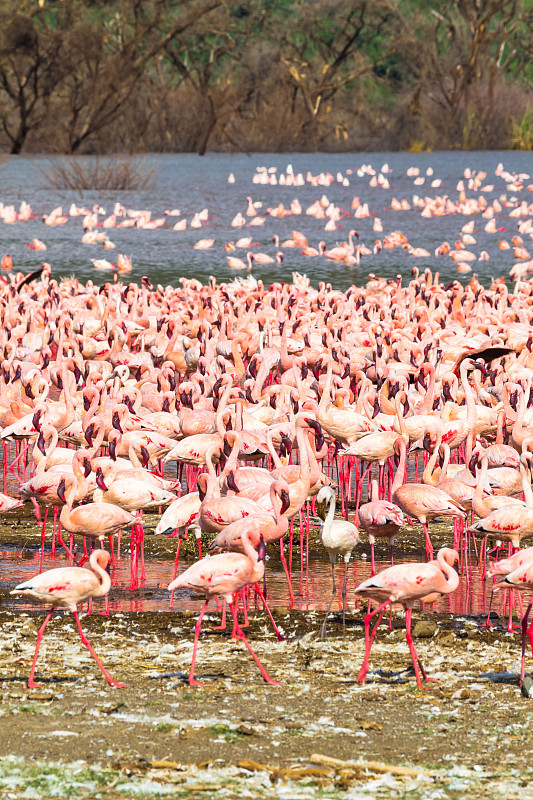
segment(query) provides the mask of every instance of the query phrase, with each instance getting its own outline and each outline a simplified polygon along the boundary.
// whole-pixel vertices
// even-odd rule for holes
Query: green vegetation
[[[439,148],[533,148],[533,0],[315,0],[127,0],[0,0],[0,149],[9,152],[94,153],[229,150],[252,151],[408,149],[414,152]]]

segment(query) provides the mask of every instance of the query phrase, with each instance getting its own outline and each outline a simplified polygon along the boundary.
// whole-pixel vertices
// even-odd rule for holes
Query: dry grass
[[[154,181],[154,171],[147,169],[142,158],[135,156],[114,156],[105,158],[95,157],[86,157],[80,158],[66,157],[52,160],[43,168],[38,167],[46,182],[48,187],[60,190],[87,191],[139,191],[151,188]]]

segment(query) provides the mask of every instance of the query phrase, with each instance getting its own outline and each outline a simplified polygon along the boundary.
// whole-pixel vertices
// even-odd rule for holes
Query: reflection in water
[[[146,555],[146,581],[135,592],[126,589],[130,582],[130,562],[128,554],[123,554],[112,574],[112,588],[109,595],[111,612],[169,612],[170,595],[165,588],[173,578],[173,560]],[[331,592],[331,569],[329,561],[321,561],[313,559],[301,573],[299,559],[293,561],[292,583],[296,611],[326,610]],[[475,563],[468,576],[463,573],[457,591],[435,604],[434,611],[458,615],[482,615],[488,613],[493,580],[482,581]],[[23,559],[14,549],[4,549],[0,554],[0,589],[5,592],[18,583],[28,579],[39,571],[39,551],[25,551]],[[290,604],[286,581],[281,565],[276,557],[270,557],[267,563],[266,573],[269,605],[274,609],[288,609]],[[371,575],[370,560],[356,558],[348,566],[348,610],[354,610],[353,589]],[[192,597],[186,592],[181,591],[174,594],[173,611],[199,611],[204,601],[203,597]],[[505,614],[507,591],[494,593],[491,609],[499,614]],[[42,608],[40,604],[14,598],[6,603],[11,609],[26,610]],[[47,553],[44,560],[44,570],[66,565],[62,555],[54,557]],[[334,610],[342,607],[340,594],[344,566],[340,561],[337,565],[337,584],[339,591]],[[261,609],[261,602],[251,594],[250,607]],[[377,571],[390,567],[389,562],[376,560]],[[177,572],[185,570],[190,562],[182,561]],[[103,601],[94,601],[95,610],[103,605]],[[401,561],[418,560],[412,557]]]

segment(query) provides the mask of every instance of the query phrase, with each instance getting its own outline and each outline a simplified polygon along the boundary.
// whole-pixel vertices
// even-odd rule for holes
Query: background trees
[[[24,150],[73,153],[148,150],[179,150],[205,152],[207,148],[243,150],[343,149],[519,146],[533,139],[533,0],[318,0],[73,0],[0,0],[0,149],[17,154]]]

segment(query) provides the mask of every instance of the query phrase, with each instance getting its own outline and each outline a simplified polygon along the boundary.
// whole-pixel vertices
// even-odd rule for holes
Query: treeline
[[[55,0],[0,0],[0,151],[9,152],[96,153],[158,151],[204,152],[208,150],[265,151],[532,148],[533,144],[533,0],[240,0]]]

